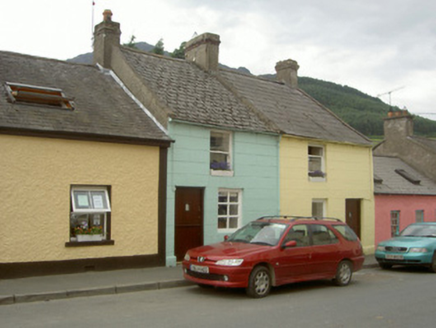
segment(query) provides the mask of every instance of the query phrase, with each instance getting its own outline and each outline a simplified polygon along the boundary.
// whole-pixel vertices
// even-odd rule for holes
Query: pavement
[[[192,283],[184,279],[181,264],[174,267],[161,267],[134,269],[107,271],[99,271],[59,275],[54,275],[0,280],[0,305],[7,305],[21,303],[52,300],[79,297],[86,297],[100,295],[106,295],[181,287],[192,285]],[[365,257],[364,268],[369,268],[378,266],[373,254]]]

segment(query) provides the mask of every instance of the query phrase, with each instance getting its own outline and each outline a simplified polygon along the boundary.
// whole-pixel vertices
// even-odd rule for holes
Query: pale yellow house
[[[370,140],[349,126],[329,110],[298,88],[298,63],[292,60],[286,60],[276,64],[277,80],[273,81],[222,70],[222,82],[266,121],[281,135],[279,143],[279,156],[280,214],[285,215],[328,217],[337,218],[349,224],[360,238],[366,255],[374,252],[374,206],[373,183],[372,146]]]
[[[165,261],[165,215],[167,151],[171,141],[164,130],[135,98],[128,94],[110,71],[100,69],[96,66],[76,64],[0,51],[0,227],[0,278],[69,272],[163,265]]]

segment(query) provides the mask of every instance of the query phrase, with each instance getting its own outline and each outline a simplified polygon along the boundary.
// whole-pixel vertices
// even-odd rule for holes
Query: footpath
[[[0,305],[6,305],[29,302],[44,301],[77,297],[83,297],[153,290],[181,287],[192,285],[191,282],[184,280],[181,265],[174,267],[161,267],[107,271],[97,271],[71,274],[43,276],[0,280]],[[372,254],[365,258],[364,268],[376,267],[377,263]]]

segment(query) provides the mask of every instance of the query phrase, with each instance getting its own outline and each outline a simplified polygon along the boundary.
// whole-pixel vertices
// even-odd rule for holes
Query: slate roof
[[[167,134],[156,125],[111,76],[100,70],[97,66],[78,64],[8,52],[0,52],[0,131],[10,131],[57,136],[80,136],[85,139],[109,139],[121,142],[169,144],[170,140]],[[29,104],[17,102],[13,103],[7,102],[5,82],[19,83],[45,87],[62,89],[65,95],[74,98],[75,110],[70,110],[44,105]]]
[[[162,102],[166,104],[172,111],[169,117],[182,121],[210,125],[225,128],[241,129],[251,131],[278,133],[325,140],[371,146],[371,142],[365,137],[342,121],[330,111],[299,89],[293,89],[281,83],[252,76],[221,68],[218,72],[207,73],[189,61],[158,56],[124,47],[120,47],[121,52],[129,65],[138,75],[145,84],[149,86]]]
[[[378,156],[373,156],[375,184],[374,182],[374,194],[387,194],[410,195],[436,195],[436,183],[426,177],[415,170],[400,159],[396,157]],[[411,182],[396,172],[395,170],[403,170],[420,182],[417,184]]]
[[[120,47],[122,54],[129,65],[148,86],[158,98],[172,110],[169,117],[178,120],[232,129],[240,129],[258,132],[277,132],[272,128],[255,113],[241,103],[232,92],[228,90],[218,81],[214,75],[203,71],[194,64],[187,61],[158,56],[124,47]]]
[[[427,148],[434,153],[436,153],[436,140],[417,136],[410,136],[411,140],[412,140],[422,145]]]

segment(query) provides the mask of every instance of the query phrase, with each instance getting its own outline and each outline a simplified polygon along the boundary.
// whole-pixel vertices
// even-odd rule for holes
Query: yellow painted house
[[[298,88],[298,63],[292,60],[287,60],[276,63],[277,80],[273,81],[230,71],[220,70],[222,82],[266,121],[281,135],[279,146],[280,214],[285,215],[332,217],[346,222],[360,236],[366,255],[374,252],[374,209],[372,147],[370,140],[348,125],[329,110]]]
[[[76,64],[0,51],[0,227],[0,278],[68,272],[163,265],[165,261],[165,215],[167,151],[171,141],[165,132],[133,97],[126,92],[110,71],[103,71],[96,66]]]

